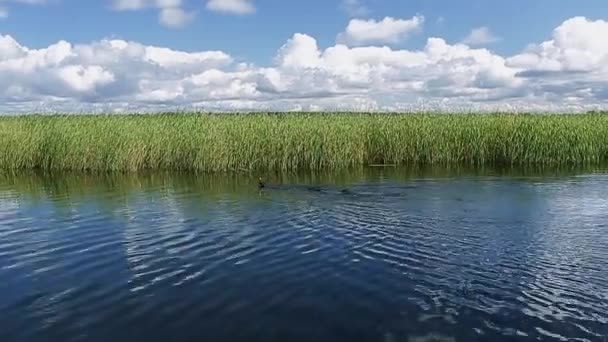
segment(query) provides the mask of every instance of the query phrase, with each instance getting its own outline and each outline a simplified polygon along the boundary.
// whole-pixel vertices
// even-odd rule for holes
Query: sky
[[[496,110],[515,111],[580,111],[608,108],[608,5],[605,0],[306,0],[0,0],[0,112],[120,112],[172,110],[247,111],[253,110],[310,111],[322,110],[407,111],[431,110],[454,111]]]

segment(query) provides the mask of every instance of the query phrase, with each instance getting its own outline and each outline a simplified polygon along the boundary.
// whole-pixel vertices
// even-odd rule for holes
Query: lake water
[[[255,175],[197,175],[172,174],[112,175],[4,175],[0,177],[0,341],[359,341],[608,341],[608,174],[593,170],[574,171],[410,170],[386,168],[355,171],[331,175],[267,175],[269,187],[259,192]]]

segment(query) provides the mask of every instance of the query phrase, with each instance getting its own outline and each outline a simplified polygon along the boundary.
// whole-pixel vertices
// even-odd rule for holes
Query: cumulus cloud
[[[425,21],[423,16],[418,15],[408,19],[398,19],[390,17],[386,17],[382,20],[378,21],[371,19],[366,20],[360,19],[351,19],[345,31],[337,36],[337,42],[352,45],[377,44],[395,44],[404,41],[412,34],[419,31]]]
[[[278,49],[272,65],[264,66],[237,62],[227,53],[220,51],[185,52],[123,40],[103,40],[81,45],[62,41],[41,49],[32,49],[22,45],[11,36],[0,34],[0,112],[54,110],[117,111],[186,109],[223,110],[480,110],[580,110],[605,108],[608,98],[608,48],[602,39],[608,35],[608,22],[574,18],[566,21],[554,30],[552,39],[531,46],[515,56],[501,56],[484,48],[475,48],[462,43],[450,44],[443,39],[435,37],[429,38],[423,48],[414,50],[396,49],[386,46],[351,46],[341,43],[321,49],[315,38],[302,33],[295,34]]]
[[[221,12],[225,13],[242,15],[245,14],[250,14],[255,12],[255,8],[251,0],[209,0],[206,5],[207,9],[217,12]]]
[[[69,100],[80,102],[127,101],[141,99],[146,101],[175,100],[180,96],[178,91],[173,98],[161,97],[162,93],[180,89],[183,81],[192,76],[231,63],[231,58],[226,53],[213,51],[194,53],[179,52],[168,49],[119,40],[105,40],[83,45],[73,45],[62,40],[44,49],[30,49],[21,45],[10,36],[0,36],[0,98],[10,101],[39,101]]]
[[[608,46],[605,42],[605,38],[608,34],[608,22],[603,20],[592,21],[582,17],[576,17],[567,20],[553,31],[552,39],[538,44],[532,44],[523,52],[507,59],[507,65],[520,70],[517,76],[529,80],[531,90],[540,96],[559,98],[569,98],[575,101],[600,101],[604,103],[608,100]]]
[[[483,45],[493,43],[499,41],[499,37],[495,36],[488,27],[480,27],[472,29],[470,33],[462,42],[468,45]]]
[[[524,68],[528,72],[552,72],[571,73],[576,72],[587,73],[602,72],[608,70],[608,45],[605,38],[608,34],[608,22],[603,20],[591,21],[583,17],[576,17],[567,20],[554,30],[552,39],[538,44],[530,45],[524,52],[509,59],[509,65]]]

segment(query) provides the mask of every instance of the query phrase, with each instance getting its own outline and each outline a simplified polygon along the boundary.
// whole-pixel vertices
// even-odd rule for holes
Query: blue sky
[[[0,32],[12,35],[25,45],[33,47],[43,47],[60,40],[83,43],[108,37],[114,37],[189,51],[218,49],[260,64],[268,64],[280,46],[297,31],[315,36],[321,46],[334,45],[336,36],[347,25],[350,15],[341,2],[336,0],[281,1],[273,0],[262,0],[255,2],[256,12],[249,15],[229,15],[206,10],[202,0],[184,0],[183,8],[198,12],[193,21],[185,27],[178,29],[167,28],[158,23],[158,10],[151,8],[139,11],[115,11],[111,0],[52,0],[49,4],[38,6],[10,2],[3,6],[10,10],[9,17],[0,22]],[[386,16],[406,18],[422,13],[428,21],[425,32],[398,46],[412,48],[422,47],[427,37],[438,36],[452,42],[460,41],[475,27],[486,26],[503,39],[490,47],[498,53],[516,53],[530,43],[544,40],[551,30],[570,17],[579,16],[595,19],[608,18],[608,5],[605,0],[517,0],[503,1],[469,0],[369,0],[360,2],[360,6],[367,8],[367,17],[380,19]]]
[[[55,95],[46,90],[37,96],[25,96],[41,87],[27,80],[15,83],[6,98],[16,108],[27,108],[27,102],[96,104],[139,103],[142,107],[208,105],[215,108],[230,107],[239,99],[261,108],[265,106],[311,107],[302,100],[298,103],[290,98],[308,98],[313,90],[302,90],[299,82],[308,82],[307,77],[357,78],[362,84],[319,84],[320,91],[335,107],[337,95],[346,95],[370,106],[387,107],[420,99],[438,102],[458,102],[462,105],[512,102],[533,107],[543,102],[554,103],[549,97],[578,96],[592,94],[590,99],[579,98],[579,103],[600,106],[605,105],[606,84],[602,80],[604,51],[595,39],[590,43],[573,41],[585,35],[568,34],[570,41],[560,41],[556,49],[546,50],[554,54],[552,63],[524,58],[531,45],[552,41],[556,30],[569,20],[579,18],[585,19],[569,26],[566,30],[597,31],[608,18],[608,6],[605,0],[524,0],[502,1],[474,0],[319,0],[297,1],[254,0],[0,0],[0,36],[9,37],[24,50],[45,49],[65,40],[74,51],[67,53],[60,65],[49,66],[50,80],[77,67],[90,71],[89,75],[105,79],[91,86],[82,80],[68,80],[73,89]],[[377,59],[374,65],[359,63],[343,70],[322,60],[297,65],[308,69],[299,72],[277,66],[281,48],[293,44],[304,47],[308,38],[312,39],[320,53],[341,44],[353,49],[369,47],[390,49],[395,57],[399,51],[420,52],[429,47],[429,39],[438,38],[451,47],[464,44],[473,51],[462,53],[479,65],[460,65],[480,74],[486,66],[478,63],[490,63],[495,74],[481,86],[474,84],[480,77],[467,83],[462,75],[450,80],[420,78],[420,70],[407,74],[411,84],[385,84],[386,80],[374,80],[368,69],[385,70],[389,67],[396,67],[394,74],[420,66],[412,61],[397,67],[386,63],[387,53]],[[179,69],[181,80],[166,79],[176,96],[162,96],[165,100],[146,101],[145,91],[169,91],[159,84],[148,90],[141,89],[142,78],[129,81],[141,84],[125,86],[133,91],[133,99],[117,98],[107,89],[110,83],[125,82],[115,64],[107,65],[89,60],[76,61],[73,54],[79,54],[78,46],[88,46],[104,40],[117,40],[190,53],[221,50],[231,61],[223,66],[189,65],[190,75]],[[191,77],[205,73],[209,76],[209,70],[219,70],[229,84],[253,82],[253,90],[241,98],[238,91],[229,96],[210,95],[186,96],[184,87],[194,88]],[[585,78],[569,69],[577,67],[572,61],[559,66],[553,64],[565,60],[556,50],[568,55],[570,45],[594,51],[579,51],[578,58],[588,53],[597,54],[597,66],[582,66],[590,76]],[[445,81],[462,89],[446,91],[430,87]],[[261,78],[273,78],[273,92],[264,93]],[[579,85],[567,94],[558,90],[567,80]],[[244,79],[234,78],[243,70],[240,61],[252,65],[248,71],[258,75],[243,74]],[[535,79],[517,76],[547,73],[547,67],[554,75]],[[503,89],[492,93],[486,90],[491,82],[498,82]],[[511,71],[518,79],[497,81]],[[306,56],[307,52],[292,46],[292,53]],[[16,75],[13,69],[11,79],[27,78],[32,75]],[[499,70],[494,67],[503,62],[509,70]],[[527,91],[536,94],[536,98],[525,100]],[[315,75],[310,74],[310,66],[319,69]],[[210,87],[211,83],[205,81],[197,85]],[[359,19],[358,32],[348,30],[355,27]],[[279,86],[278,78],[289,81]],[[504,61],[488,61],[495,56]],[[537,50],[536,57],[547,55]],[[79,89],[90,92],[79,95]],[[293,38],[299,33],[306,38]],[[522,91],[522,81],[528,88]],[[260,68],[276,68],[271,71]]]

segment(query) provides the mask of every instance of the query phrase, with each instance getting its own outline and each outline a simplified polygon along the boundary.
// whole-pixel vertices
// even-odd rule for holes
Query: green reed
[[[375,164],[416,165],[592,165],[608,162],[608,115],[600,113],[570,115],[558,114],[367,114],[342,113],[322,114],[297,113],[257,114],[68,115],[0,117],[0,169],[79,170],[117,171],[160,170],[217,171],[342,169]]]

